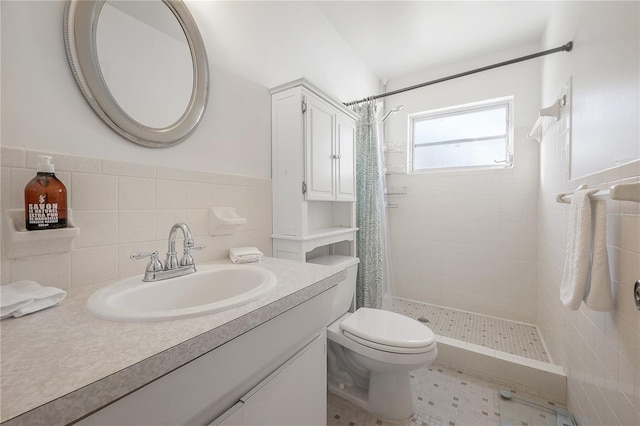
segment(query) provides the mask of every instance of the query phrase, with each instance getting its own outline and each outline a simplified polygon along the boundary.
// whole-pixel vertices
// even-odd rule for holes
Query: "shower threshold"
[[[394,297],[392,310],[420,321],[430,328],[437,335],[438,349],[438,361],[453,368],[503,384],[511,390],[521,390],[532,394],[566,403],[566,376],[563,367],[552,364],[542,340],[535,326],[476,314]]]

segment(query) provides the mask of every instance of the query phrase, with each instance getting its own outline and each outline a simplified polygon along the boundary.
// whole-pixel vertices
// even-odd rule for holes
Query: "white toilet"
[[[408,372],[427,366],[433,362],[437,356],[436,339],[434,333],[423,324],[411,318],[393,312],[375,309],[361,308],[354,312],[358,258],[332,255],[315,258],[307,262],[335,266],[344,266],[347,270],[347,279],[338,284],[337,295],[332,309],[331,322],[327,329],[328,347],[328,387],[331,392],[382,418],[392,420],[403,420],[413,415],[413,398]]]

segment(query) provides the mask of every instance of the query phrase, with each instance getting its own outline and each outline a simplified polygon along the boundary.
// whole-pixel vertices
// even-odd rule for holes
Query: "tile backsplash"
[[[193,252],[196,262],[203,262],[226,257],[231,246],[256,246],[266,255],[271,255],[272,208],[271,195],[271,181],[267,179],[169,168],[27,150],[2,146],[0,154],[1,179],[0,210],[24,208],[23,193],[25,184],[36,174],[37,155],[51,155],[56,168],[56,175],[66,186],[74,224],[80,229],[80,235],[74,239],[71,252],[59,254],[13,259],[7,259],[3,250],[0,269],[1,285],[23,279],[32,279],[44,285],[67,288],[102,282],[143,273],[147,261],[133,261],[128,258],[132,252],[157,250],[163,259],[167,248],[168,232],[175,222],[185,222],[191,229],[196,244],[205,244],[205,250]],[[209,208],[234,206],[240,216],[247,218],[247,224],[238,227],[233,235],[212,237],[208,232]]]

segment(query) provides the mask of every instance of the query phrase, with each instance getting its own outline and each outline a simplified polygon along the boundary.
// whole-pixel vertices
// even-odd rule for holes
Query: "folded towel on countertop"
[[[44,287],[34,281],[22,280],[9,284],[0,286],[0,319],[12,317],[20,317],[58,304],[65,298],[67,293],[63,290],[53,287]]]
[[[229,251],[229,256],[230,260],[234,263],[250,263],[259,261],[264,254],[255,247],[240,247],[236,248],[231,248]]]
[[[596,189],[587,189],[582,186],[574,192],[569,211],[569,219],[565,260],[562,280],[560,288],[560,297],[563,304],[571,310],[577,310],[583,300],[592,309],[602,311],[610,310],[612,302],[608,261],[606,245],[606,201],[594,201],[597,209],[593,215],[590,195],[596,192]]]

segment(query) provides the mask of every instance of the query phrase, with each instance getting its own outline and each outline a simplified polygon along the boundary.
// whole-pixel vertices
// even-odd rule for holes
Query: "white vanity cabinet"
[[[326,381],[326,334],[319,336],[242,399],[245,404],[245,425],[252,425],[264,424],[269,425],[326,425],[326,406],[317,402],[326,399],[327,388]]]
[[[306,80],[301,79],[272,89],[272,173],[273,195],[273,252],[275,257],[305,261],[308,253],[320,247],[331,246],[328,250],[337,250],[336,254],[354,256],[355,218],[356,115],[339,102],[332,99]]]
[[[326,425],[326,326],[337,288],[333,287],[325,291],[194,360],[78,422],[79,425],[244,425]]]
[[[265,425],[326,425],[326,408],[316,402],[326,398],[326,370],[317,366],[323,364],[326,357],[326,335],[318,337],[243,397],[229,410],[208,426]]]

